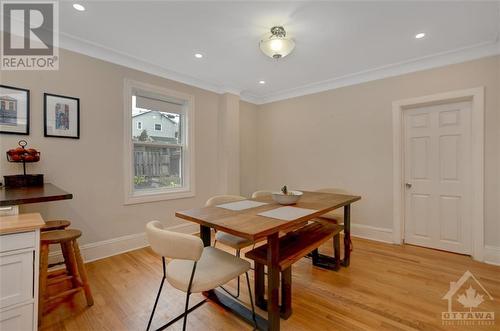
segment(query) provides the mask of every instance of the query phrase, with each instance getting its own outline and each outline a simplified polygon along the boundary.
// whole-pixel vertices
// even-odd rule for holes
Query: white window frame
[[[124,143],[124,204],[134,204],[184,198],[195,196],[195,178],[194,117],[195,113],[194,102],[194,96],[157,86],[128,79],[124,79],[124,135],[123,139]],[[132,98],[138,91],[145,96],[150,95],[156,98],[160,98],[168,102],[174,102],[183,105],[181,132],[181,136],[184,136],[185,142],[182,153],[182,176],[183,186],[179,188],[159,188],[147,190],[135,191],[133,183],[134,170],[133,163],[132,119]]]
[[[142,123],[143,122],[139,121],[137,123],[137,128],[138,130],[142,130]]]
[[[160,123],[154,123],[154,131],[162,131],[162,124]],[[158,130],[156,129],[156,125],[159,125],[160,127],[160,129]]]

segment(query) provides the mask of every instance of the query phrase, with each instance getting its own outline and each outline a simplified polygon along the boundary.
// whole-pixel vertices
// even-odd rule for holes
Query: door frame
[[[472,236],[472,257],[476,260],[483,261],[484,239],[484,86],[475,88],[453,91],[431,95],[395,101],[392,105],[393,148],[393,242],[401,245],[404,235],[404,173],[404,137],[403,112],[407,109],[463,101],[468,101],[472,102],[471,113],[471,153],[472,157],[471,166],[471,181],[469,190],[471,194]]]

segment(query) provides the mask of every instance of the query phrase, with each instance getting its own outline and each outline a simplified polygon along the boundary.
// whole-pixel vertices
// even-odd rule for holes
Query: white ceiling
[[[60,7],[61,46],[118,63],[128,65],[174,79],[213,90],[241,93],[242,98],[260,103],[356,82],[364,77],[369,79],[398,73],[396,69],[405,67],[407,71],[498,53],[500,26],[500,1],[436,2],[415,1],[385,2],[242,2],[98,1],[81,1],[87,11],[79,12],[72,8],[72,2],[61,2]],[[258,41],[273,25],[283,25],[296,42],[296,49],[291,55],[278,61],[268,58],[259,51]],[[417,41],[413,36],[419,32],[426,32],[426,38]],[[193,57],[197,52],[205,54],[202,60]],[[257,83],[261,80],[266,80],[265,86]]]

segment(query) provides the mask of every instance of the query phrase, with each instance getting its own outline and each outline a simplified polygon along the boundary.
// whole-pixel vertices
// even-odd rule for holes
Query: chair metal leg
[[[238,276],[237,279],[237,291],[236,298],[238,298],[240,294],[240,276]],[[237,249],[236,251],[236,255],[239,259],[241,255],[241,250],[239,249]]]
[[[190,279],[188,287],[187,292],[184,316],[183,327],[183,331],[187,330],[186,329],[187,319],[189,302],[189,298],[191,294],[191,290],[192,284],[194,277],[197,263],[195,260],[193,267],[192,273]]]
[[[192,294],[188,292],[186,296],[185,310],[184,313],[183,327],[183,331],[187,330],[186,329],[187,320],[188,310],[190,294]]]
[[[236,299],[238,299],[240,295],[240,276],[238,276],[237,279],[237,291],[236,295],[230,292],[229,290],[222,286],[219,287],[231,296]],[[239,258],[240,258],[241,254],[241,249],[237,249],[236,252],[235,256]]]
[[[166,272],[165,259],[166,258],[162,257],[163,271],[163,275],[161,283],[156,297],[152,312],[151,313],[148,323],[146,331],[148,331],[149,330],[154,316],[155,310],[157,306],[164,282],[166,278]]]
[[[256,319],[255,310],[251,288],[249,279],[248,272],[245,272],[246,280],[249,294],[252,311],[252,318],[254,322],[255,329],[256,329],[257,331],[258,327]]]

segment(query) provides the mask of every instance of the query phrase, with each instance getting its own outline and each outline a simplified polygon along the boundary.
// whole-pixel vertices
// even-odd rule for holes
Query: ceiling
[[[499,52],[500,14],[500,1],[437,2],[417,1],[381,2],[216,2],[210,1],[194,2],[150,1],[80,1],[87,9],[83,12],[74,10],[71,2],[60,2],[60,19],[61,47],[67,48],[218,92],[228,91],[241,94],[243,99],[261,103],[330,88],[397,73],[396,67],[410,71],[486,55]],[[259,39],[274,25],[283,25],[296,42],[296,48],[292,54],[280,60],[274,60],[263,55],[258,46]],[[417,32],[426,32],[426,37],[418,40],[414,37]],[[202,59],[194,58],[195,53],[204,54]],[[267,81],[264,85],[257,83],[261,80]]]

